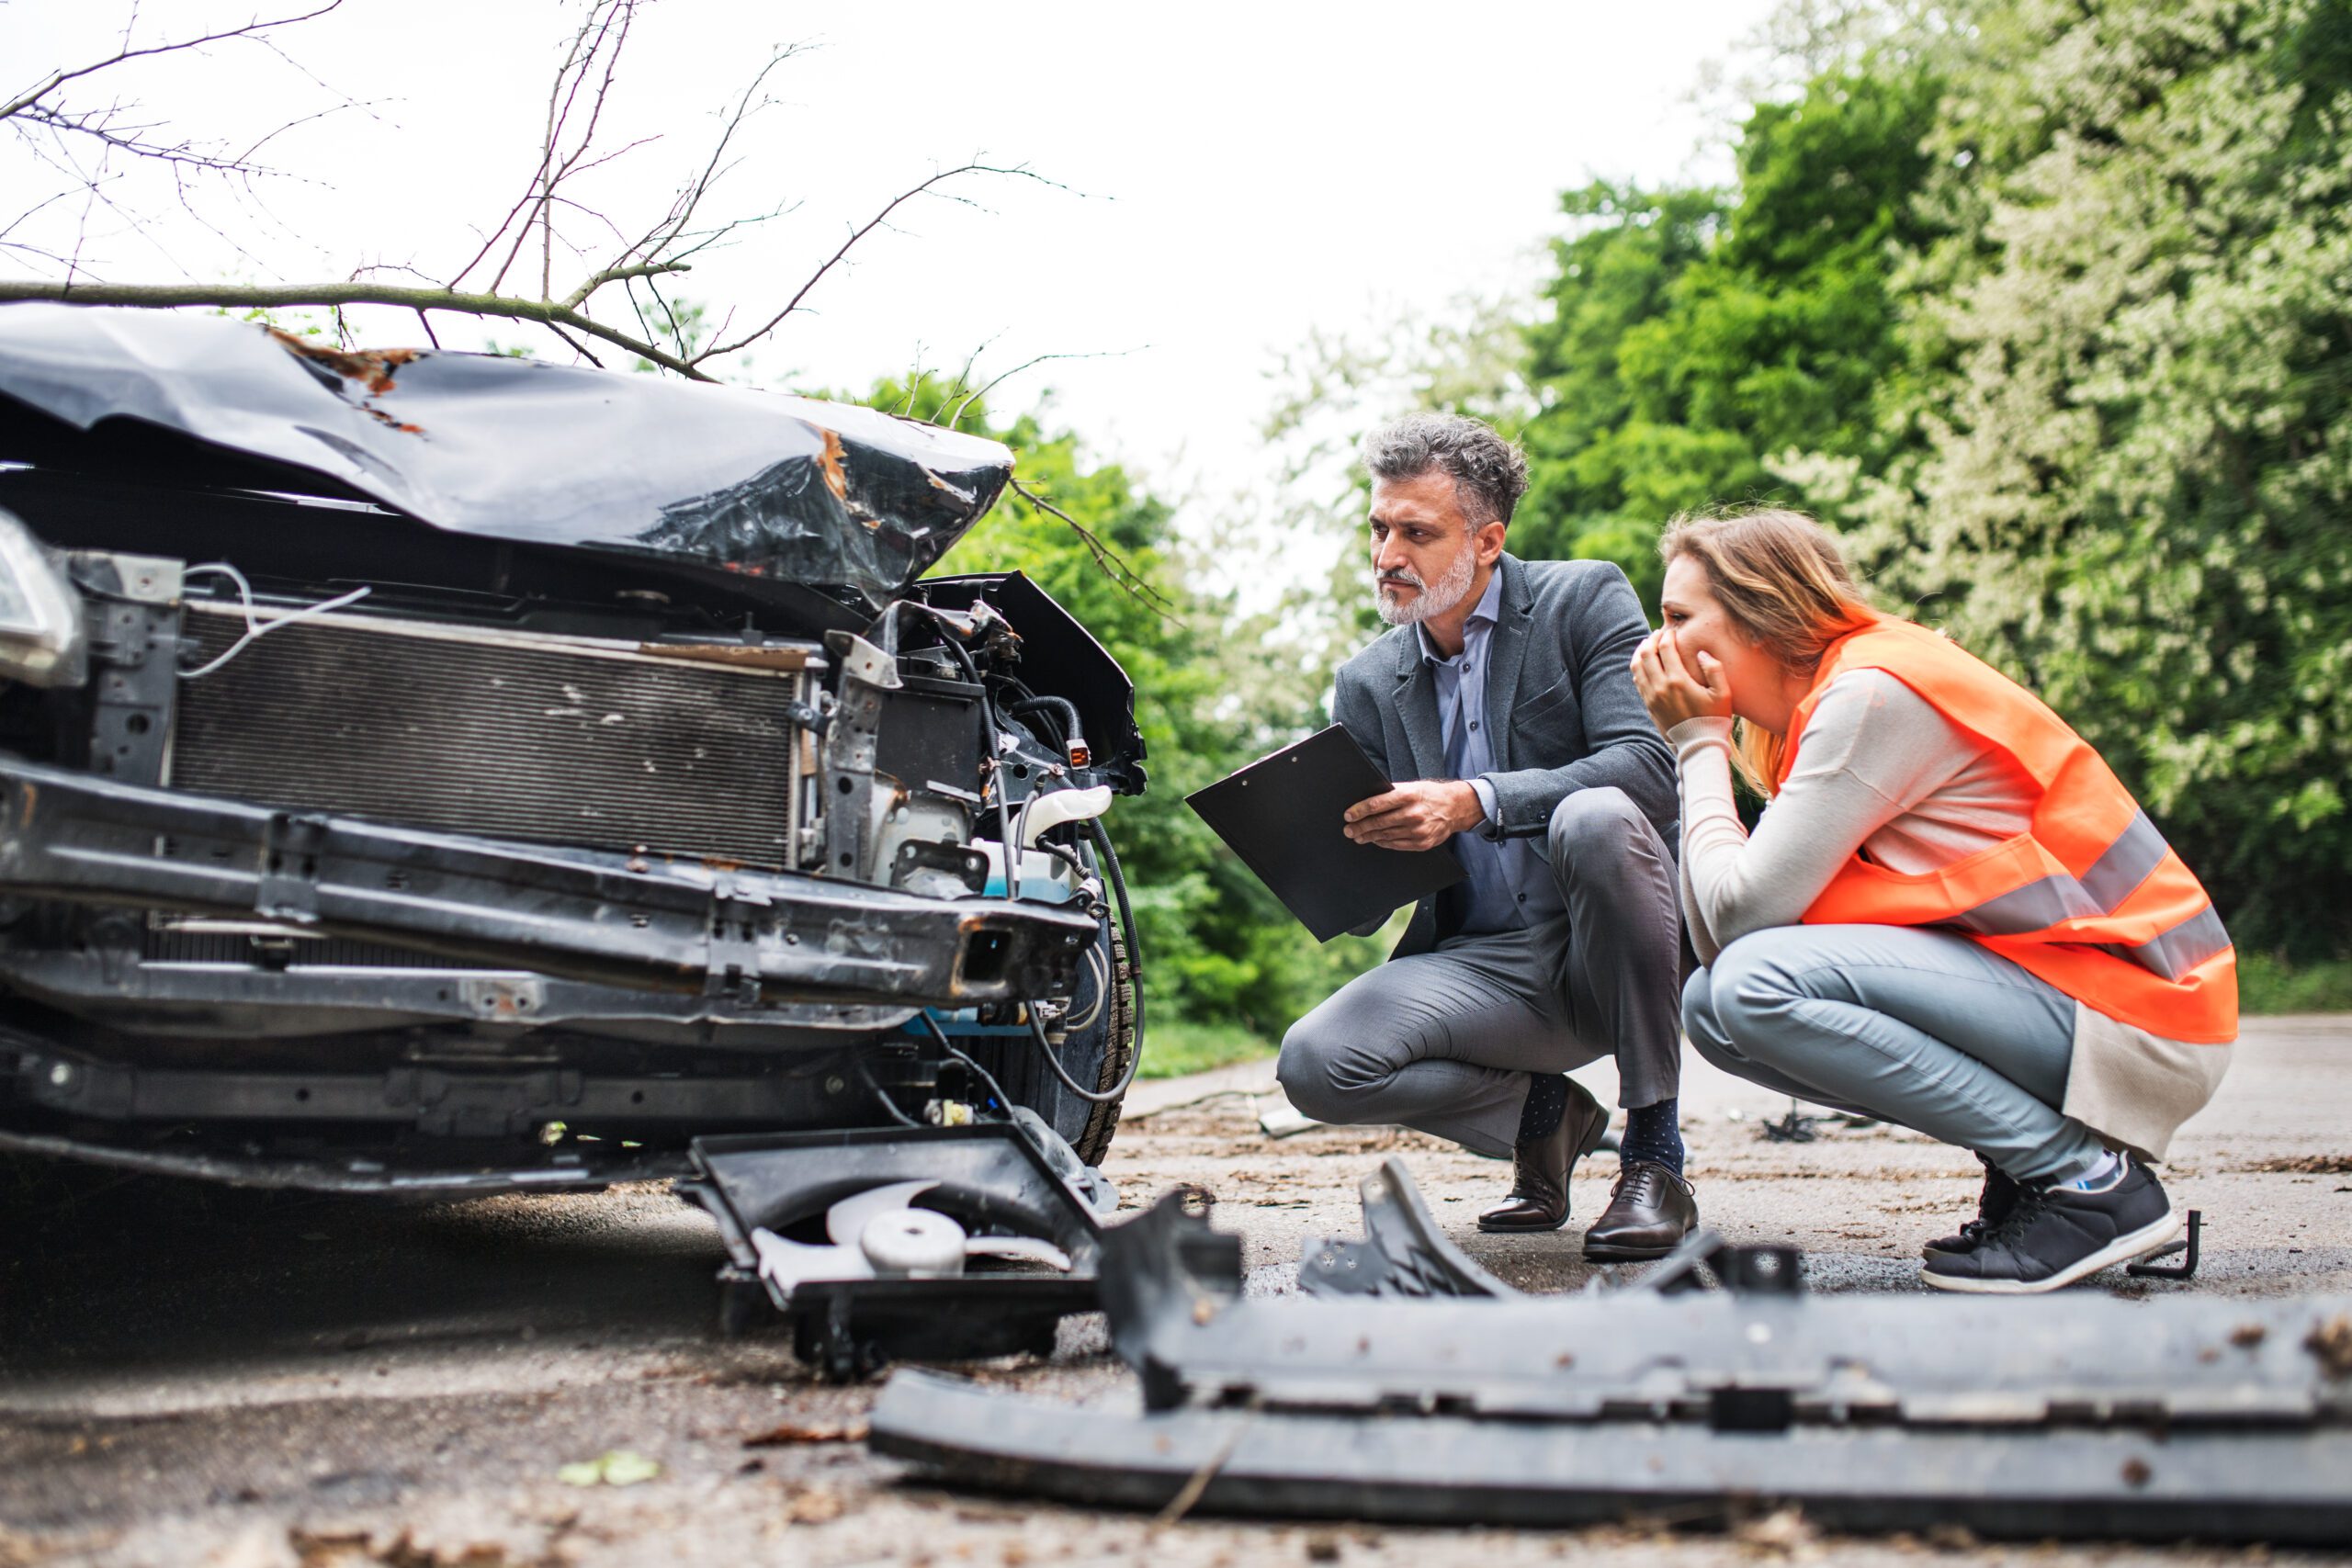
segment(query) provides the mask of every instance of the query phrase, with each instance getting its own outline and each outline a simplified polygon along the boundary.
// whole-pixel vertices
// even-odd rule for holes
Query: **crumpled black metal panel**
[[[442,530],[503,540],[685,559],[745,574],[854,588],[879,602],[921,576],[993,505],[1012,473],[1012,453],[998,443],[852,405],[493,355],[408,349],[345,353],[227,317],[18,303],[0,309],[0,459],[29,456],[7,448],[28,423],[9,398],[83,433],[107,421],[139,422],[276,466],[277,489],[368,498]],[[142,478],[187,482],[202,454],[167,437],[141,451]]]

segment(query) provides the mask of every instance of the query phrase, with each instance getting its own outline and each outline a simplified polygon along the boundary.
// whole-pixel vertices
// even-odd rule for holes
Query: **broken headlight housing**
[[[0,680],[14,680],[43,687],[78,684],[85,675],[85,636],[81,598],[45,548],[13,513],[0,510]]]

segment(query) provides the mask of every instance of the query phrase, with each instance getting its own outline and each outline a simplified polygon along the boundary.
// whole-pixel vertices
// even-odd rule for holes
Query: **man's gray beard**
[[[1452,610],[1466,597],[1475,575],[1476,562],[1475,551],[1464,550],[1436,584],[1424,587],[1410,604],[1400,604],[1385,591],[1385,586],[1375,578],[1375,609],[1381,619],[1391,626],[1416,625]]]

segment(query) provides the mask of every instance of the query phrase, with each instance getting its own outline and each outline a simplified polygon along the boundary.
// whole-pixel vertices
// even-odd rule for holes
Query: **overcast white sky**
[[[598,198],[625,226],[656,215],[681,170],[702,154],[718,108],[776,42],[819,46],[784,68],[729,187],[738,213],[794,201],[796,209],[698,268],[684,293],[748,309],[784,299],[857,220],[932,170],[973,159],[1026,166],[1070,189],[975,179],[955,187],[988,210],[925,200],[869,240],[752,364],[752,378],[853,389],[917,361],[954,368],[984,343],[983,376],[1043,353],[1133,352],[1030,370],[996,400],[1023,407],[1051,386],[1061,421],[1169,491],[1221,493],[1250,481],[1270,364],[1314,327],[1350,328],[1531,276],[1561,188],[1592,176],[1728,175],[1689,96],[1704,62],[1724,58],[1763,20],[1773,0],[1523,4],[836,5],[662,0],[640,22],[617,103],[616,130],[661,137],[604,173]],[[534,158],[547,78],[576,8],[537,0],[346,0],[340,12],[282,35],[287,51],[332,87],[377,105],[290,131],[267,154],[310,180],[266,193],[274,227],[225,202],[207,208],[246,249],[240,256],[164,204],[150,243],[93,223],[88,247],[115,280],[339,278],[361,262],[411,265],[444,278],[521,187]],[[319,91],[262,50],[224,46],[122,79],[154,113],[192,130],[253,133],[318,104]],[[6,0],[0,20],[0,89],[103,51],[126,11],[122,0]],[[252,15],[254,1],[146,0],[140,34],[150,40]],[[44,175],[17,153],[0,149],[0,188],[32,197]],[[413,316],[364,320],[374,343],[416,342]],[[501,325],[495,335],[562,358],[543,333]]]

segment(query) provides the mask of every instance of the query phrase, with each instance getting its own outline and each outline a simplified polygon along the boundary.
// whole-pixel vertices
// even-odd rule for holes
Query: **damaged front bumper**
[[[599,985],[760,1001],[961,1007],[1069,993],[1096,922],[1078,909],[999,899],[948,900],[775,871],[490,840],[340,817],[297,813],[131,784],[0,756],[0,894],[258,919]]]
[[[1115,1348],[1141,1377],[1144,1414],[1006,1396],[932,1374],[899,1371],[876,1406],[871,1446],[947,1480],[1090,1503],[1258,1515],[1487,1525],[1570,1525],[1628,1517],[1720,1524],[1789,1504],[1826,1529],[1865,1530],[1961,1527],[1984,1536],[2341,1543],[2352,1530],[2352,1299],[2121,1301],[2086,1292],[2020,1301],[1807,1296],[1788,1248],[1729,1248],[1706,1237],[1630,1289],[1532,1298],[1503,1286],[1443,1244],[1394,1159],[1367,1185],[1366,1240],[1309,1244],[1299,1299],[1242,1299],[1239,1237],[1210,1230],[1196,1195],[1178,1194],[1103,1236],[1102,1296]],[[1679,1293],[1702,1260],[1727,1289]]]

